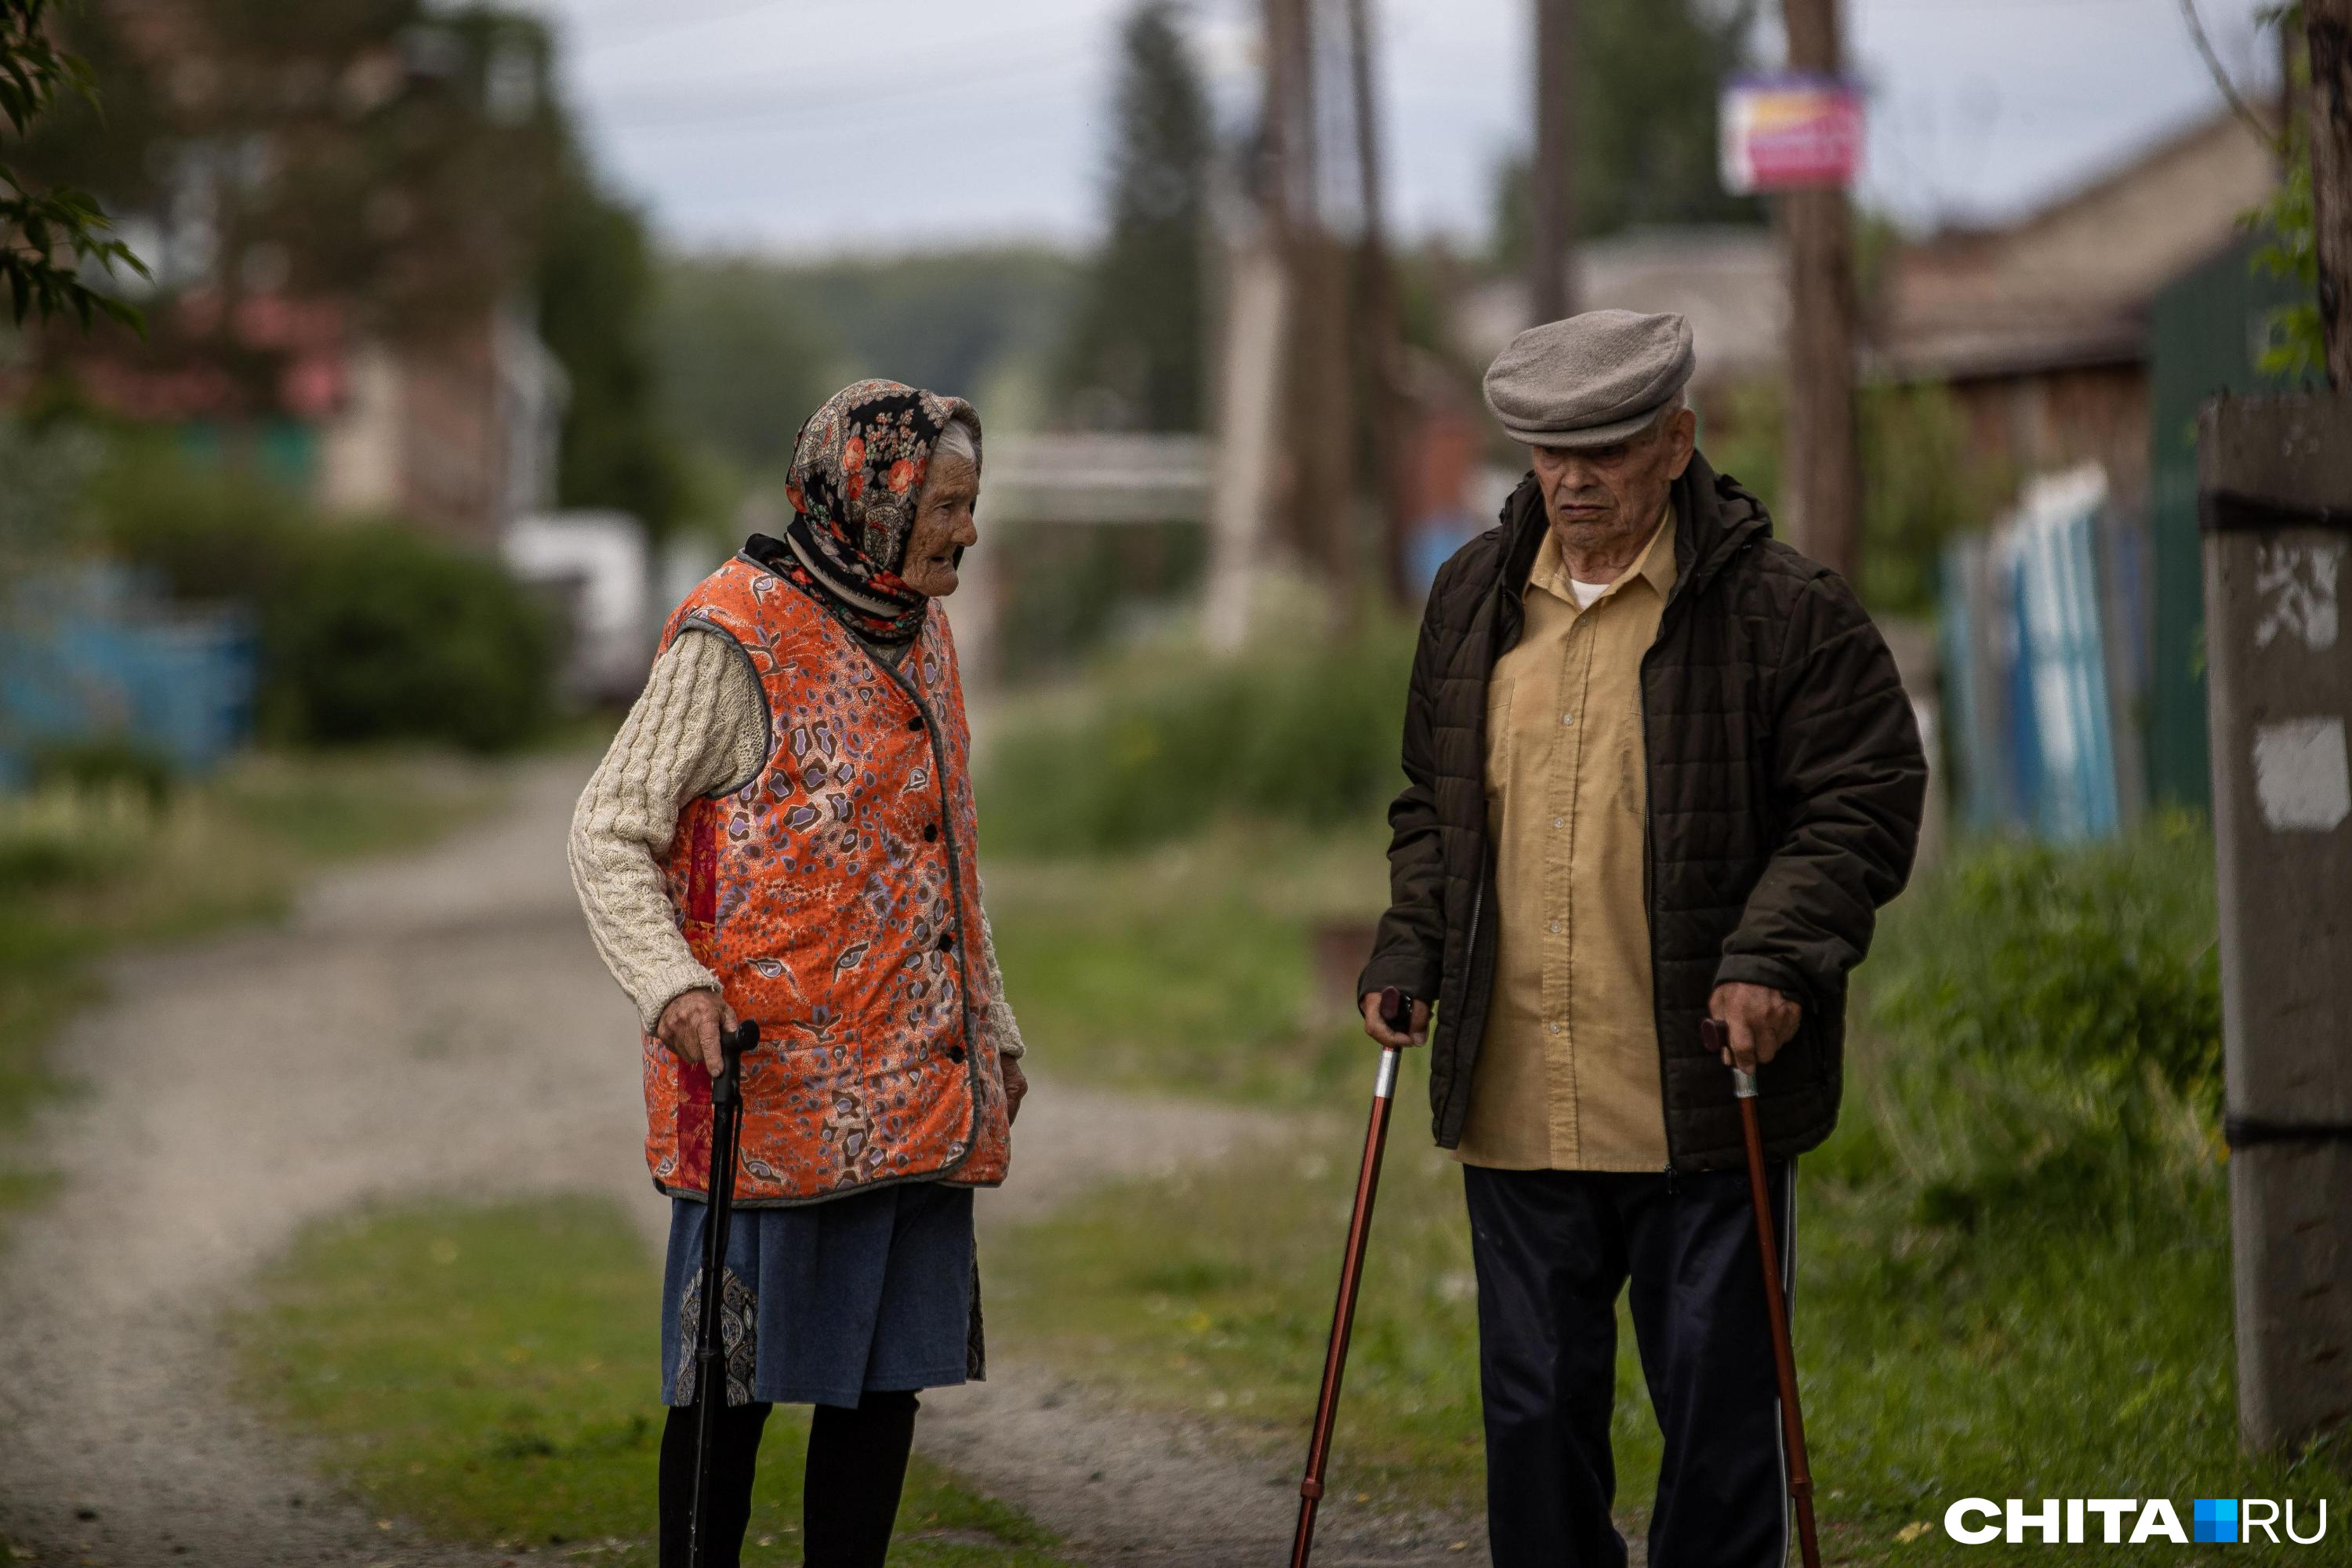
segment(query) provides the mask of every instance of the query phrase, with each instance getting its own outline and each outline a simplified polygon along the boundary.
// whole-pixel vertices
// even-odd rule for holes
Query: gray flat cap
[[[1607,445],[1637,434],[1681,393],[1692,375],[1696,359],[1692,329],[1684,316],[1603,310],[1543,324],[1522,332],[1495,359],[1484,380],[1486,400],[1508,434],[1526,444],[1555,447],[1583,447]]]

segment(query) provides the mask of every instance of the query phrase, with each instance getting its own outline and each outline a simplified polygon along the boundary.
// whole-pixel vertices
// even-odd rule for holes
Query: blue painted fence
[[[257,657],[249,618],[235,609],[193,610],[141,592],[134,576],[115,566],[89,565],[48,573],[16,586],[0,620],[0,784],[22,784],[36,755],[45,747],[117,739],[163,757],[182,772],[204,772],[251,738]]]
[[[2060,841],[2113,836],[2138,809],[2142,795],[2137,727],[2147,678],[2149,586],[2144,529],[2110,509],[2104,474],[2092,467],[2036,482],[2000,528],[1953,541],[1944,552],[1941,616],[1947,723],[1960,817],[1974,831],[2017,830]]]

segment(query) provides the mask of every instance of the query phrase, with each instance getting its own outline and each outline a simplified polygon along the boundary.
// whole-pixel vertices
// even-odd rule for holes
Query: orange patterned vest
[[[895,671],[803,591],[740,554],[701,584],[674,612],[661,639],[664,648],[689,624],[719,631],[746,655],[766,697],[771,745],[758,774],[736,792],[688,804],[664,862],[669,895],[691,951],[721,979],[725,999],[741,1018],[758,1020],[761,1043],[742,1064],[743,1115],[736,1202],[753,1206],[805,1204],[888,1183],[930,1179],[979,1186],[1003,1181],[1010,1152],[1001,1068],[982,1021],[989,1005],[974,852],[977,819],[968,775],[969,736],[952,641],[938,605]],[[663,1192],[700,1195],[709,1185],[709,1077],[647,1036],[643,1044],[648,1166]]]

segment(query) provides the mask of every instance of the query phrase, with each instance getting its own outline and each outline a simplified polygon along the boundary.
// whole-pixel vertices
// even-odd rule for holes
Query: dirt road
[[[420,856],[334,874],[311,889],[289,925],[127,960],[61,1043],[68,1073],[88,1086],[44,1121],[38,1156],[64,1178],[58,1196],[17,1223],[0,1280],[0,1535],[48,1564],[461,1564],[481,1558],[423,1542],[399,1520],[388,1529],[319,1481],[301,1454],[233,1402],[215,1321],[303,1222],[377,1197],[590,1191],[612,1194],[658,1247],[667,1216],[642,1173],[634,1024],[586,940],[562,865],[562,835],[586,763],[569,758],[523,769],[509,809]],[[992,1383],[930,1396],[919,1439],[928,1452],[1064,1532],[1084,1562],[1222,1565],[1277,1560],[1296,1500],[1290,1471],[1218,1453],[1214,1436],[1105,1408],[1022,1354],[1017,1334],[1002,1331]],[[1015,1180],[981,1201],[984,1229],[997,1231],[1103,1176],[1217,1155],[1264,1128],[1244,1114],[1064,1088],[1044,1077],[1020,1127]],[[1448,1548],[1458,1530],[1384,1528],[1369,1538],[1335,1517],[1323,1563],[1483,1561]]]

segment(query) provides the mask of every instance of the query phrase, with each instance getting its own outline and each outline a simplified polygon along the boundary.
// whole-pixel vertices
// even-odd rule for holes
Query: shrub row
[[[288,492],[249,476],[195,467],[156,452],[127,452],[90,484],[88,510],[100,543],[132,565],[152,573],[176,598],[245,603],[254,614],[259,645],[258,725],[268,740],[323,745],[415,739],[489,752],[523,743],[542,727],[551,710],[560,637],[553,616],[496,560],[388,520],[340,521],[319,518]]]
[[[1923,1218],[1972,1223],[1981,1214],[2027,1205],[2105,1218],[2208,1173],[2218,1156],[2222,1050],[2211,840],[2200,819],[2168,814],[2110,844],[2066,847],[2005,840],[1966,849],[1894,906],[1863,978],[1869,1036],[1877,1053],[1868,1097],[1873,1128],[1919,1195]]]
[[[1129,849],[1181,837],[1229,811],[1317,826],[1379,808],[1402,785],[1397,754],[1413,636],[1407,626],[1383,625],[1344,641],[1260,649],[1233,659],[1188,651],[1131,661],[1098,675],[1076,711],[1014,722],[991,745],[982,784],[984,830],[992,847],[1038,853],[1067,854]]]

